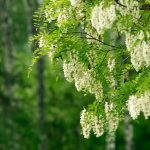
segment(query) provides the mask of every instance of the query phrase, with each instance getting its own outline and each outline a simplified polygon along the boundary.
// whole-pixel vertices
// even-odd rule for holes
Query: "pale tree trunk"
[[[134,144],[133,143],[133,127],[130,116],[129,115],[127,112],[127,109],[125,113],[124,124],[124,133],[125,145],[125,149],[127,150],[131,150],[135,149],[133,147]],[[106,136],[106,149],[109,150],[115,150],[115,133],[108,133]],[[129,74],[128,73],[124,75],[123,74],[122,80],[123,85],[125,81],[125,80],[129,80]],[[122,43],[123,45],[122,40],[122,39],[119,35],[119,37],[115,39],[114,37],[111,39],[114,39],[114,42]],[[121,61],[125,59],[123,57]]]
[[[115,138],[116,140],[115,136],[115,132],[108,132],[106,135],[106,150],[115,150],[116,146],[115,148]]]
[[[13,53],[12,45],[12,40],[11,35],[12,37],[11,24],[11,17],[9,16],[10,12],[10,0],[1,0],[1,4],[0,2],[1,8],[1,24],[2,40],[3,57],[3,68],[5,76],[4,77],[4,90],[8,105],[10,105],[10,99],[12,96],[11,80],[12,68],[12,62],[13,64],[12,57],[12,51]]]
[[[134,130],[133,132],[134,129],[131,118],[129,115],[128,110],[126,109],[124,121],[124,134],[125,146],[125,150],[134,150],[134,146],[133,148],[134,144],[133,140]],[[126,79],[127,82],[129,79],[129,72],[127,72],[124,76],[124,81],[123,81],[124,83]]]
[[[12,8],[11,4],[11,0],[2,0],[0,1],[1,11],[1,29],[2,43],[3,55],[2,53],[3,59],[3,68],[4,74],[3,78],[4,84],[3,83],[4,96],[4,100],[3,105],[4,103],[3,110],[4,116],[6,116],[4,122],[7,122],[11,128],[11,132],[9,136],[11,136],[12,140],[8,142],[12,150],[14,149],[15,150],[19,149],[18,145],[16,141],[18,140],[18,136],[15,125],[15,122],[12,122],[12,114],[14,109],[12,105],[12,102],[15,103],[13,97],[13,84],[12,82],[14,70],[14,64],[15,62],[13,58],[14,57],[13,52],[13,45],[12,36],[13,32],[12,31],[12,27],[11,8]]]
[[[38,147],[39,150],[47,150],[48,137],[46,131],[45,110],[45,93],[44,76],[44,57],[41,57],[38,61],[36,65],[37,73],[36,72],[37,80],[37,93],[38,113],[38,119],[40,130],[40,137],[41,141]],[[30,1],[32,0],[27,0],[25,4],[26,4],[27,8],[28,18],[27,17],[28,31],[28,35],[31,36],[37,33],[33,25],[33,15],[36,10],[37,12],[37,9],[39,5],[41,2],[40,0],[36,1],[38,0]],[[34,44],[31,48],[32,53],[36,48],[36,47]]]
[[[133,126],[131,122],[131,118],[128,113],[129,112],[126,112],[124,122],[124,131],[125,145],[125,150],[134,150],[133,145]]]
[[[110,132],[108,131],[106,135],[106,150],[115,150],[116,148],[116,142],[115,144],[116,140],[116,133],[114,132]],[[110,33],[110,35],[111,41],[110,39],[111,43],[112,44],[113,42],[114,46],[117,41],[117,36]],[[114,92],[117,86],[117,81],[114,79],[116,83],[115,85],[111,85],[111,88]],[[113,57],[114,54],[113,50],[109,55]],[[110,71],[110,76],[114,76],[113,75]],[[110,100],[112,96],[113,98],[113,95],[111,95]]]

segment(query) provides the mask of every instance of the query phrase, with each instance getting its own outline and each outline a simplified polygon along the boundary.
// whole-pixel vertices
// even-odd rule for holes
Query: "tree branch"
[[[119,5],[123,7],[128,7],[124,5],[119,2],[119,0],[115,0],[115,2]]]
[[[90,38],[84,37],[81,38],[89,39],[93,40],[92,39],[99,42],[100,43],[107,46],[114,48],[121,49],[121,47],[118,47],[114,45],[109,45],[111,44],[106,43],[103,41],[92,36],[92,35],[85,33],[81,32],[83,33],[79,32],[73,32],[69,33],[62,33],[65,34],[82,34],[90,36],[88,37]]]
[[[146,10],[150,11],[150,4],[143,4],[140,8],[140,10]],[[114,0],[117,4],[121,6],[126,8],[127,6],[124,5],[119,2],[119,0]]]
[[[140,10],[146,10],[150,11],[150,4],[143,4],[140,8]]]

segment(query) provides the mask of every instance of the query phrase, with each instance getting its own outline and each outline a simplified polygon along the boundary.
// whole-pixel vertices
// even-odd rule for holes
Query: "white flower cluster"
[[[82,0],[70,0],[72,6],[75,7],[82,2],[80,1]]]
[[[99,39],[99,36],[97,32],[93,32],[92,28],[91,27],[90,25],[89,27],[85,28],[86,35],[87,41],[89,44],[93,43],[97,43],[99,46],[99,41],[94,39]]]
[[[63,24],[64,23],[66,22],[68,18],[66,10],[63,10],[65,11],[61,11],[58,15],[57,22],[58,27],[61,27]]]
[[[85,138],[89,138],[91,130],[92,132],[93,130],[93,132],[96,136],[97,137],[101,136],[101,134],[102,136],[105,130],[105,125],[107,125],[107,128],[109,132],[115,132],[118,126],[119,122],[119,118],[117,113],[115,112],[114,107],[112,103],[108,104],[106,101],[105,105],[105,109],[106,119],[101,116],[96,116],[93,112],[89,112],[85,109],[82,110],[80,118],[80,122],[82,129],[82,133]],[[108,124],[105,124],[106,123]]]
[[[93,130],[93,131],[96,136],[97,137],[101,136],[104,132],[103,120],[104,119],[100,118],[92,113],[90,113],[84,109],[81,113],[80,119],[80,123],[82,128],[82,133],[84,137],[85,138],[89,138],[91,130]]]
[[[45,39],[44,41],[44,36],[41,36],[39,39],[39,44],[38,42],[39,48],[40,48],[44,47],[46,43]]]
[[[139,5],[138,1],[132,0],[119,0],[119,3],[125,6],[126,7],[123,7],[118,4],[116,8],[118,8],[116,9],[120,11],[118,12],[120,12],[122,16],[131,15],[134,17],[132,18],[138,19],[140,16],[140,12]]]
[[[145,93],[139,97],[135,95],[130,96],[127,104],[128,109],[130,114],[133,119],[137,119],[137,118],[140,114],[140,112],[144,112],[143,113],[145,117],[146,120],[149,116],[150,118],[150,91],[145,91]]]
[[[49,51],[48,55],[51,61],[53,61],[53,58],[56,51],[57,47],[56,45],[51,44],[49,48]]]
[[[87,57],[90,65],[91,67],[95,67],[97,64],[97,58],[98,54],[97,51],[93,50],[89,50],[86,54]]]
[[[96,30],[99,34],[102,33],[103,33],[104,29],[107,29],[111,27],[113,23],[116,19],[116,16],[115,5],[110,5],[110,6],[105,8],[103,3],[101,2],[99,6],[95,6],[92,11],[91,17],[91,21],[92,25]]]
[[[133,35],[129,33],[126,33],[126,45],[127,49],[131,52],[131,62],[133,65],[136,71],[139,71],[140,70],[142,66],[144,66],[148,67],[150,64],[150,42],[146,42],[144,39],[145,37],[143,31],[140,31],[137,35]]]
[[[55,11],[53,7],[47,7],[49,6],[45,7],[45,11],[44,14],[45,12],[45,17],[49,23],[50,23],[57,18],[55,16]]]
[[[63,63],[63,68],[64,76],[68,82],[73,82],[74,80],[73,75],[75,67],[75,61],[71,61],[69,62],[68,60],[68,63],[65,59]]]
[[[117,112],[115,112],[115,109],[113,103],[111,103],[105,102],[105,110],[106,118],[108,126],[108,131],[111,132],[115,132],[118,127],[119,122],[119,118]]]
[[[39,39],[38,45],[40,49],[41,48],[43,50],[49,50],[49,51],[48,55],[51,61],[53,60],[53,57],[56,51],[57,47],[57,45],[51,44],[50,43],[47,39],[47,35],[42,35]]]
[[[115,59],[113,58],[109,58],[108,60],[108,64],[107,64],[110,72],[112,72],[114,70],[115,66],[116,62],[115,64]]]
[[[64,3],[60,0],[57,1],[57,2],[54,0],[50,0],[52,1],[48,4],[50,5],[45,6],[44,14],[47,21],[50,23],[55,20],[57,21],[57,25],[60,27],[65,21],[66,23],[67,18],[68,19],[71,12],[71,8],[70,10],[71,7],[65,8],[67,7],[62,6],[61,3]]]
[[[78,91],[82,91],[83,90],[87,91],[92,94],[94,94],[97,100],[99,100],[101,99],[103,95],[103,91],[102,86],[100,82],[101,81],[96,80],[96,76],[94,70],[85,69],[85,68],[82,63],[81,64],[78,60],[78,57],[75,55],[70,56],[70,62],[68,62],[65,60],[63,64],[63,69],[65,78],[70,82],[74,81],[75,83],[75,85]]]
[[[107,65],[109,69],[109,74],[108,78],[107,78],[110,84],[110,86],[113,90],[115,88],[117,83],[116,82],[116,81],[113,75],[113,71],[115,67],[116,61],[115,63],[115,59],[110,57],[108,60]]]
[[[82,27],[83,26],[84,28],[84,24],[85,24],[83,20],[84,20],[85,16],[85,14],[84,9],[85,9],[83,4],[81,3],[78,7],[77,6],[75,10],[76,12],[76,17],[77,21],[80,21]]]
[[[112,74],[111,74],[107,77],[107,81],[108,80],[110,84],[110,88],[113,90],[115,90],[117,83],[117,82]]]

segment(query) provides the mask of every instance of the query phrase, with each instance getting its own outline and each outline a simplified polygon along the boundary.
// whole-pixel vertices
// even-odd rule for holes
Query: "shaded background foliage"
[[[38,63],[34,66],[29,78],[27,76],[29,66],[31,62],[33,50],[33,46],[30,47],[28,43],[30,35],[31,37],[35,31],[33,27],[33,14],[37,9],[39,4],[37,0],[1,0],[0,3],[0,150],[37,150],[35,149],[45,150],[51,149],[56,150],[74,150],[78,149],[83,150],[88,149],[90,150],[105,149],[106,145],[105,140],[105,135],[99,138],[92,136],[89,140],[84,139],[80,133],[80,127],[79,120],[80,112],[87,104],[93,100],[93,97],[89,95],[85,96],[81,93],[77,92],[73,85],[66,82],[63,77],[61,68],[59,66],[51,65],[49,60],[45,57],[41,58]],[[150,150],[150,120],[145,120],[141,116],[140,121],[133,122],[134,130],[134,149]],[[122,123],[116,134],[116,149],[120,150],[125,149],[124,124]]]

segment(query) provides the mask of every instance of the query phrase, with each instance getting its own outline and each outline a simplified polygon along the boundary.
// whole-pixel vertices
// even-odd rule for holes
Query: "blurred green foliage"
[[[12,57],[10,66],[14,69],[8,74],[5,70],[5,46],[3,42],[3,32],[2,24],[5,24],[2,19],[0,26],[1,31],[0,34],[0,101],[0,150],[37,150],[42,141],[41,132],[41,127],[46,135],[45,143],[48,150],[105,150],[105,135],[99,138],[93,136],[89,139],[84,139],[80,132],[80,126],[79,122],[80,112],[84,107],[93,101],[93,96],[88,95],[84,97],[82,93],[78,93],[72,84],[67,83],[64,79],[60,68],[55,66],[55,70],[52,64],[51,66],[49,59],[45,57],[44,70],[44,83],[45,87],[44,112],[45,121],[42,127],[38,118],[39,114],[38,107],[37,93],[36,93],[38,81],[36,76],[37,72],[37,68],[34,66],[29,78],[27,77],[28,69],[32,59],[32,52],[28,44],[29,39],[28,30],[29,26],[28,21],[30,17],[27,11],[28,9],[26,4],[27,0],[7,0],[10,2],[9,9],[9,17],[11,20],[11,41],[7,41],[7,45],[12,41]],[[136,150],[150,150],[150,120],[145,120],[141,117],[141,122],[134,122],[134,144]],[[122,125],[117,132],[116,146],[118,150],[125,149],[123,122]],[[10,97],[6,94],[5,81],[7,75],[9,80],[8,82],[12,92]],[[1,20],[3,14],[6,11],[4,6],[0,6]]]

